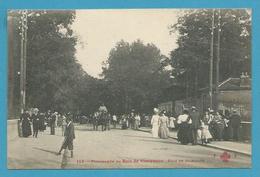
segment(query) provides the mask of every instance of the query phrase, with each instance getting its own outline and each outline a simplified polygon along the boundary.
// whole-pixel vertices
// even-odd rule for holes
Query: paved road
[[[75,169],[102,168],[186,168],[220,168],[224,167],[241,168],[247,168],[251,166],[251,158],[240,154],[228,153],[225,157],[231,156],[227,160],[227,162],[223,162],[223,151],[207,147],[187,145],[181,145],[173,139],[164,139],[166,140],[152,138],[150,134],[145,132],[130,130],[113,129],[109,131],[91,131],[82,126],[76,126],[76,139],[74,143],[75,152],[74,153],[74,158],[70,158],[68,153],[66,152],[61,156],[56,156],[55,153],[62,142],[62,137],[59,135],[51,136],[46,133],[42,133],[38,139],[30,138],[18,138],[9,140],[8,147],[8,168],[62,168]]]

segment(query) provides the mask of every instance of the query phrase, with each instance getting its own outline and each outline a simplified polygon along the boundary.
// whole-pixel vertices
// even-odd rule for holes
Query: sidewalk
[[[224,150],[234,152],[242,154],[249,156],[251,156],[252,152],[251,151],[251,143],[238,142],[226,141],[214,141],[210,143],[202,146],[204,146],[209,147]],[[177,139],[177,131],[170,131],[169,137],[175,139]],[[140,130],[138,131],[151,132],[151,128],[146,127],[142,127],[138,129]]]

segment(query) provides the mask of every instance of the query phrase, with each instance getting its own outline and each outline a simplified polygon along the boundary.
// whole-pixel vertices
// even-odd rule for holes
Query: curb
[[[207,145],[203,145],[203,146],[217,149],[224,150],[237,153],[248,156],[252,157],[250,156],[252,156],[251,153],[241,151],[228,148],[220,146],[208,144]]]
[[[209,144],[204,145],[200,144],[197,144],[204,147],[207,147],[217,149],[224,150],[237,153],[242,154],[248,156],[252,156],[251,153],[241,151],[228,148],[220,146]],[[146,130],[138,129],[138,131],[140,131],[149,133],[152,131],[150,130]],[[176,140],[177,140],[177,138],[172,136],[170,136],[168,137]]]

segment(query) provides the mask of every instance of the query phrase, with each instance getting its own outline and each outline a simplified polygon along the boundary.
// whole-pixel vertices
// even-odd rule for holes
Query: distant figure
[[[216,112],[216,114],[213,120],[214,121],[216,122],[217,128],[217,140],[221,141],[222,139],[223,141],[223,135],[225,127],[225,122],[222,116],[219,112]]]
[[[201,137],[202,145],[205,144],[209,143],[210,141],[211,138],[212,140],[212,136],[209,131],[209,127],[208,124],[204,123],[203,119],[202,121],[201,119]]]
[[[164,114],[166,114],[166,111],[162,111],[160,115],[159,124],[159,137],[163,139],[167,139],[169,135],[169,128],[168,130],[169,122],[168,117]]]
[[[175,128],[175,124],[174,121],[176,120],[172,115],[169,119],[169,127],[171,130]]]
[[[141,119],[140,115],[137,113],[134,118],[134,122],[135,120],[134,125],[134,129],[137,130],[138,130],[140,125]]]
[[[30,122],[30,115],[27,109],[21,116],[20,119],[22,123],[22,135],[23,137],[27,137],[31,135],[32,135],[31,127]]]
[[[33,126],[33,137],[37,138],[40,125],[40,121],[39,114],[38,115],[39,110],[37,109],[35,109],[34,112],[31,117]]]
[[[58,153],[58,155],[60,155],[62,150],[68,148],[71,152],[71,158],[73,158],[73,140],[75,139],[75,135],[74,126],[71,118],[69,117],[68,116],[66,120],[67,124],[64,135],[64,140],[62,145]]]
[[[103,104],[105,103],[102,103],[98,110],[98,111],[103,113],[107,113],[108,111],[105,105]]]
[[[114,130],[116,128],[117,120],[117,116],[114,114],[112,117],[112,122]]]
[[[159,114],[159,110],[156,108],[154,108],[154,115],[153,115],[151,120],[152,130],[152,135],[154,138],[158,138],[159,124],[159,118],[160,120]]]
[[[62,136],[64,136],[64,133],[67,125],[66,118],[63,114],[62,116],[62,125],[61,126],[62,130],[61,128],[62,132]]]
[[[42,131],[46,130],[45,119],[45,117],[44,113],[40,113],[39,116],[39,130]]]
[[[57,112],[55,112],[51,115],[50,120],[50,133],[51,135],[55,135],[55,125],[57,114]]]
[[[232,129],[233,140],[238,141],[239,139],[239,130],[241,122],[241,118],[239,114],[238,114],[236,110],[233,110],[233,112],[231,116],[230,117],[230,125]]]
[[[122,115],[121,124],[121,129],[127,129],[128,125],[127,127],[127,115],[123,114],[125,115]]]
[[[133,109],[131,113],[130,113],[128,121],[129,121],[129,128],[135,129],[133,128],[135,128],[134,123],[135,125],[135,114]]]
[[[192,121],[191,126],[192,138],[192,142],[193,140],[192,144],[195,145],[197,144],[198,130],[200,127],[200,115],[195,106],[192,106],[191,110],[190,115]]]

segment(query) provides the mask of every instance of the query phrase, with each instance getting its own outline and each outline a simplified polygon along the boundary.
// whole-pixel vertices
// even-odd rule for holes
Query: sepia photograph
[[[7,169],[140,169],[147,168],[152,169],[165,168],[169,169],[184,168],[251,168],[252,144],[251,128],[252,124],[252,90],[251,86],[252,70],[251,42],[252,10],[240,8],[224,9],[219,8],[199,9],[167,8],[163,9],[92,9],[50,10],[40,9],[36,10],[26,9],[20,10],[10,9],[7,15],[8,45],[8,108],[7,127]]]

